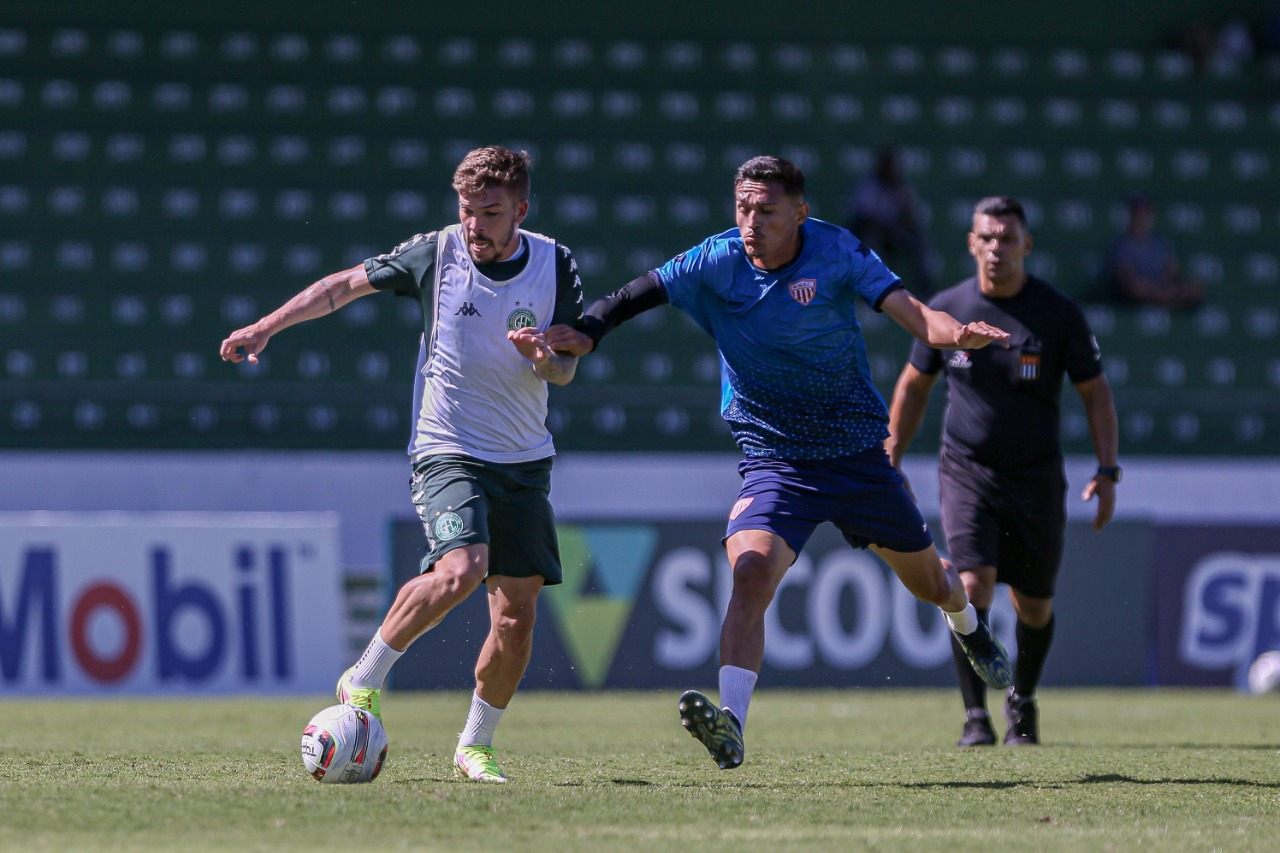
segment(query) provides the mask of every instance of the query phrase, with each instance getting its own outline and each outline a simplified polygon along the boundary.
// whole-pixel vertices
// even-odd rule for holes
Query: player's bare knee
[[[525,643],[530,641],[533,635],[536,618],[536,607],[531,605],[518,608],[505,609],[494,616],[493,627],[494,632],[504,639],[513,642]]]
[[[771,563],[764,555],[751,553],[740,555],[733,568],[733,600],[740,605],[766,607],[773,599],[779,580]]]
[[[440,560],[431,572],[435,577],[435,594],[445,600],[456,603],[472,593],[483,581],[487,573],[487,561],[483,559]]]

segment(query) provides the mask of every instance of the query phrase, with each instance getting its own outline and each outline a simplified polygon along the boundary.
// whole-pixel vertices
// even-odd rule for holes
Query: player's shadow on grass
[[[1119,774],[1089,774],[1075,781],[1065,780],[1051,782],[1031,779],[1015,781],[958,781],[936,782],[888,783],[882,786],[913,789],[952,788],[998,790],[1031,786],[1038,788],[1062,788],[1077,785],[1125,784],[1148,785],[1220,785],[1249,788],[1280,789],[1280,782],[1268,782],[1244,779],[1202,778],[1161,778],[1145,779]]]
[[[1100,774],[1084,776],[1081,780],[1081,784],[1098,784],[1115,783],[1149,785],[1164,785],[1168,784],[1185,785],[1226,785],[1230,786],[1280,789],[1280,783],[1243,779],[1201,778],[1176,778],[1142,779],[1120,774]]]

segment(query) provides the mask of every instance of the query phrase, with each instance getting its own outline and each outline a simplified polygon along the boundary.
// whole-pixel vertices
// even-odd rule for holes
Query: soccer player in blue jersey
[[[765,649],[764,615],[783,577],[818,524],[831,520],[854,547],[869,547],[886,561],[916,598],[938,605],[980,674],[1000,690],[1011,680],[1007,654],[976,614],[956,573],[941,560],[919,511],[884,450],[888,416],[885,403],[873,385],[855,307],[857,297],[889,315],[921,341],[944,349],[976,349],[1009,336],[984,322],[961,323],[913,298],[879,258],[846,229],[808,217],[803,173],[792,162],[765,155],[743,163],[734,177],[737,228],[715,235],[591,305],[579,326],[553,325],[544,336],[550,348],[580,356],[590,352],[610,329],[644,311],[670,302],[690,315],[717,343],[722,365],[722,413],[745,457],[739,467],[744,484],[729,514],[725,545],[735,581],[720,638],[719,707],[698,691],[686,691],[678,702],[682,723],[723,770],[741,765],[744,755],[743,729]]]

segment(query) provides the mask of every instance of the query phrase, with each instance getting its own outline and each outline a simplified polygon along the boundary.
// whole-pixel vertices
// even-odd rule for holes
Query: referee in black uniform
[[[942,351],[917,342],[897,382],[890,408],[890,435],[885,446],[896,467],[922,422],[930,393],[940,371],[947,375],[947,399],[939,464],[942,521],[950,557],[982,619],[987,618],[997,582],[1008,583],[1017,615],[1015,673],[1005,703],[1006,745],[1039,743],[1036,690],[1054,631],[1053,595],[1064,543],[1066,483],[1059,437],[1062,378],[1068,376],[1083,400],[1099,467],[1082,494],[1083,500],[1099,499],[1093,527],[1098,531],[1112,518],[1121,470],[1117,463],[1118,428],[1112,393],[1102,369],[1099,350],[1080,308],[1067,296],[1026,272],[1023,264],[1033,245],[1022,204],[1010,197],[988,197],[976,203],[968,243],[978,274],[934,296],[929,307],[947,312],[963,323],[980,319],[1011,332],[1010,346],[968,351]],[[996,739],[986,707],[986,689],[958,648],[952,647],[967,718],[959,746],[992,745]]]

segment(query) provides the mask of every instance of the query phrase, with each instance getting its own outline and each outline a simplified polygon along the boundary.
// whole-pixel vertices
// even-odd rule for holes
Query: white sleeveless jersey
[[[408,450],[414,460],[433,454],[460,454],[495,463],[517,463],[549,457],[555,452],[551,435],[546,427],[548,392],[546,382],[534,375],[532,366],[507,339],[507,331],[523,327],[548,328],[556,305],[556,244],[552,238],[521,230],[530,256],[523,271],[507,281],[493,281],[480,273],[469,255],[460,224],[438,231],[434,289],[434,308],[429,340],[425,336],[420,347],[414,393],[415,426]]]

